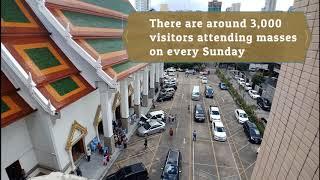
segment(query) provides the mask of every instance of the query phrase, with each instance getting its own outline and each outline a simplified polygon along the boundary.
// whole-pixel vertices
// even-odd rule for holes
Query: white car
[[[257,91],[253,90],[249,90],[248,92],[250,97],[254,99],[257,99],[259,96],[260,98],[260,96]]]
[[[210,116],[209,120],[210,122],[215,121],[219,121],[221,120],[220,111],[219,113],[219,108],[216,106],[210,106],[209,109],[209,118]]]
[[[236,109],[235,112],[235,116],[238,122],[240,123],[244,123],[244,122],[249,120],[247,115],[245,111],[241,109]]]
[[[216,121],[218,122],[213,122],[212,124],[212,128],[213,136],[214,140],[221,141],[226,141],[227,138],[225,129],[222,122],[220,121]]]
[[[144,124],[137,129],[137,134],[140,136],[146,136],[156,133],[165,131],[165,123],[161,121],[156,120],[152,120]]]
[[[251,87],[250,83],[246,83],[243,85],[245,90],[247,91],[252,90],[252,85]]]
[[[206,78],[204,75],[204,78],[203,76],[201,80],[202,84],[207,84],[208,82],[207,76]]]
[[[165,119],[166,114],[165,113],[163,110],[158,110],[160,111],[156,111],[150,112],[146,115],[141,114],[141,118],[140,119],[139,124],[142,125],[153,120],[155,120],[164,121]]]
[[[239,75],[235,75],[234,78],[234,79],[238,81],[239,77],[240,79]]]
[[[240,78],[236,81],[240,84],[239,85],[245,84],[245,80],[243,78]]]

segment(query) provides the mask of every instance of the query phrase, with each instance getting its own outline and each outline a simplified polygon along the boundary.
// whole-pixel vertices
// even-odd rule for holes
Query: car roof
[[[215,123],[215,126],[220,127],[224,127],[223,123],[221,121],[217,121],[213,123]]]
[[[251,92],[258,92],[255,90],[248,90]]]
[[[199,108],[203,109],[201,104],[196,104],[196,108]]]
[[[152,126],[157,125],[162,125],[156,120],[152,120],[148,123]]]
[[[181,153],[177,150],[173,150],[171,149],[168,151],[167,162],[165,163],[170,164],[176,164],[177,166],[179,159],[179,153]]]
[[[257,127],[253,122],[247,121],[246,122],[250,128],[257,128]]]
[[[216,106],[211,106],[210,109],[212,111],[219,111],[219,108]]]
[[[245,80],[243,78],[239,78],[239,80]]]
[[[164,114],[164,111],[162,110],[157,111],[149,112],[149,114],[153,116],[156,115],[160,114]]]
[[[244,110],[240,109],[235,109],[240,113],[246,113]]]

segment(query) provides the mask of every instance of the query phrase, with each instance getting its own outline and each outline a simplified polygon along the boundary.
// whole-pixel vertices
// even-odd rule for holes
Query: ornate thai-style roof
[[[1,41],[11,54],[24,70],[32,75],[32,79],[36,84],[36,86],[45,97],[50,100],[56,109],[60,109],[84,96],[95,89],[81,76],[79,71],[59,48],[51,39],[48,32],[37,18],[28,5],[24,0],[1,0],[1,32],[2,30]]]
[[[5,127],[12,123],[33,112],[34,111],[24,99],[17,93],[20,89],[15,88],[14,86],[2,71],[1,72],[1,128]]]
[[[66,28],[67,28],[75,41],[80,47],[98,61],[101,61],[102,69],[111,77],[120,80],[139,70],[147,65],[146,63],[134,63],[128,60],[127,53],[123,45],[122,38],[123,29],[124,29],[127,23],[128,13],[135,11],[130,2],[126,0],[46,0],[46,6],[59,22]]]

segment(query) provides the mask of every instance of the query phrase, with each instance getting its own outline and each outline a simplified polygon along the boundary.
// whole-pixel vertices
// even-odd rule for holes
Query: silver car
[[[137,134],[140,136],[146,136],[156,133],[165,131],[165,123],[159,120],[152,120],[150,121],[145,123],[137,129]]]

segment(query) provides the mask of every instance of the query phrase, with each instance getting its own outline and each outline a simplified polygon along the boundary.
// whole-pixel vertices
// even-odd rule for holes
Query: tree
[[[262,73],[256,73],[252,78],[252,80],[251,80],[253,84],[252,87],[256,86],[254,85],[259,85],[263,83],[265,81],[264,77]]]

